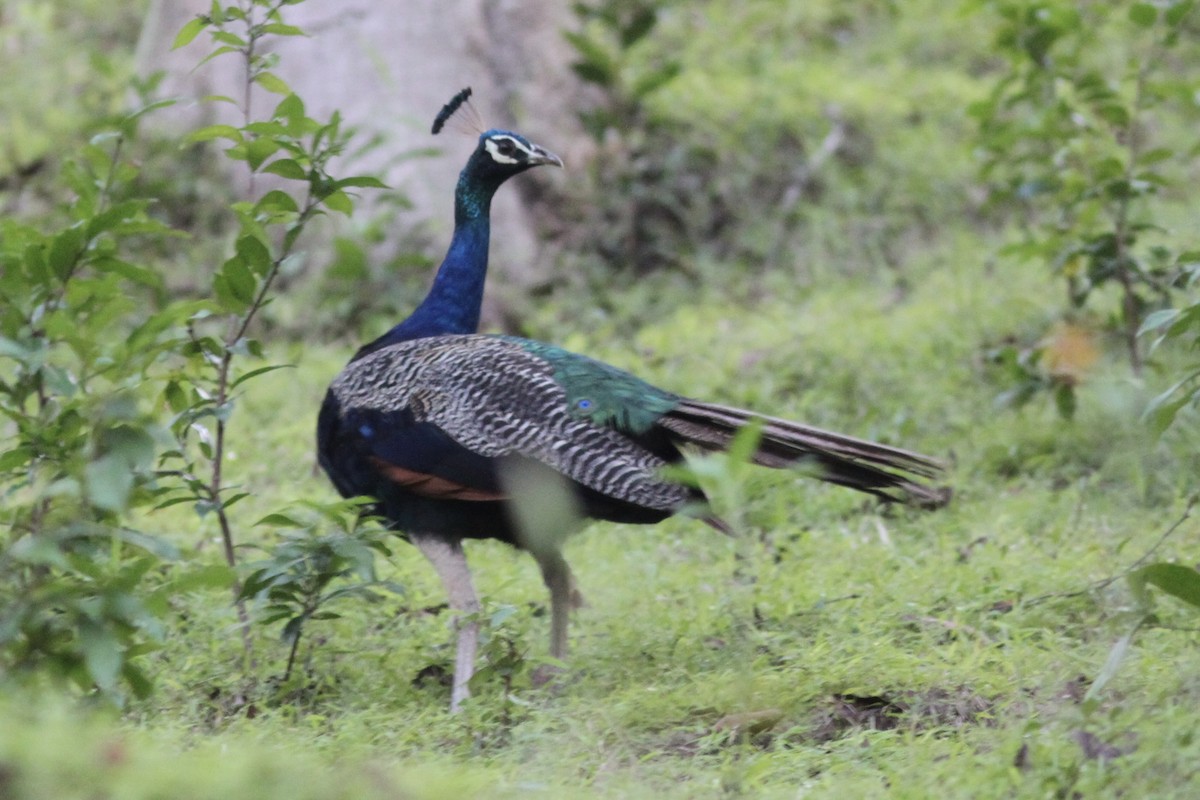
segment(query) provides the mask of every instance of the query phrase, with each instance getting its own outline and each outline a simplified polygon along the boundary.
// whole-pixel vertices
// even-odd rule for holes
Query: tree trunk
[[[427,222],[433,234],[430,257],[440,261],[453,223],[452,193],[458,173],[475,142],[451,130],[436,137],[429,134],[433,116],[453,94],[466,85],[474,87],[473,101],[488,126],[514,129],[565,157],[569,173],[533,171],[496,197],[493,216],[492,264],[497,277],[521,284],[536,281],[548,268],[538,241],[536,203],[550,183],[567,180],[572,163],[579,167],[589,146],[574,117],[582,90],[567,67],[573,57],[560,32],[574,23],[566,4],[545,0],[313,0],[284,10],[285,20],[302,28],[311,36],[273,39],[266,44],[282,57],[277,73],[305,100],[310,116],[320,119],[339,109],[346,123],[361,131],[363,141],[379,134],[384,144],[342,169],[379,174],[413,201],[413,225]],[[241,64],[234,55],[218,58],[198,70],[194,67],[211,46],[203,36],[182,50],[169,50],[176,33],[189,19],[208,10],[211,0],[152,0],[138,48],[139,72],[166,71],[161,93],[191,99],[213,94],[241,97]],[[215,121],[240,122],[227,104],[184,103],[168,111],[182,128]],[[259,91],[252,100],[257,116],[271,108],[280,98]],[[410,151],[435,147],[442,151],[437,157],[402,159]]]

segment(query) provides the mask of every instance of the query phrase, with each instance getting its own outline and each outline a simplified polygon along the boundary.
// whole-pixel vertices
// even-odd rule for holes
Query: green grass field
[[[1135,420],[1147,391],[1128,380],[1119,361],[1099,367],[1082,389],[1078,419],[1062,422],[1045,400],[1018,412],[996,410],[985,345],[1052,317],[1054,290],[1038,268],[990,274],[973,255],[976,245],[913,260],[903,296],[886,284],[832,279],[788,295],[784,275],[773,298],[751,309],[721,304],[716,286],[626,339],[601,331],[563,335],[563,341],[676,390],[898,443],[953,460],[954,502],[936,513],[880,508],[852,493],[784,473],[717,464],[709,491],[742,535],[726,539],[698,522],[676,518],[653,528],[595,524],[566,548],[590,605],[575,616],[571,667],[553,688],[531,689],[528,672],[546,656],[546,597],[531,559],[496,543],[474,543],[468,552],[489,611],[511,611],[494,635],[517,650],[518,673],[507,690],[500,679],[485,680],[461,716],[447,714],[448,689],[420,676],[448,663],[450,634],[437,580],[417,552],[399,541],[382,571],[406,589],[377,603],[345,601],[340,620],[313,622],[301,651],[303,678],[285,691],[247,681],[226,593],[200,591],[180,600],[165,647],[150,658],[159,693],[117,718],[89,719],[40,694],[7,698],[0,741],[0,795],[16,797],[869,797],[1189,797],[1200,789],[1194,719],[1198,696],[1195,617],[1167,597],[1159,603],[1160,627],[1140,631],[1107,686],[1084,702],[1115,643],[1137,619],[1121,572],[1148,552],[1183,514],[1196,472],[1196,434],[1184,424],[1154,443]],[[253,495],[237,508],[243,526],[295,495],[331,500],[334,492],[312,466],[312,423],[320,395],[347,352],[310,346],[280,355],[298,366],[262,379],[244,399],[234,469]],[[155,523],[205,561],[220,558],[214,535],[184,513]],[[1154,559],[1195,559],[1195,521],[1189,519],[1157,548]],[[281,675],[287,648],[258,629],[258,675]]]

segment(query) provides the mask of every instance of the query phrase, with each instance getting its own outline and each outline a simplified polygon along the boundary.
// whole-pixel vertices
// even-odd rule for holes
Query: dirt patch
[[[1085,758],[1091,760],[1110,761],[1133,752],[1137,749],[1136,737],[1130,733],[1125,734],[1125,743],[1119,746],[1109,742],[1105,742],[1096,735],[1088,731],[1077,729],[1071,735],[1081,749]]]
[[[890,730],[900,728],[923,730],[940,727],[961,727],[986,721],[986,714],[994,706],[994,701],[979,695],[965,687],[946,689],[940,687],[919,692],[904,691],[883,695],[836,694],[816,710],[811,734],[807,738],[820,742],[832,741],[861,730]]]

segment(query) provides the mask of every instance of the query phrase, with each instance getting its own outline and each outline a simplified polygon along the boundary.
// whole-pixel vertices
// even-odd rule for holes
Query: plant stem
[[[1143,364],[1138,341],[1138,331],[1140,327],[1138,298],[1134,288],[1127,242],[1129,230],[1129,209],[1132,202],[1132,184],[1141,152],[1141,143],[1137,128],[1137,122],[1144,103],[1145,85],[1148,73],[1156,59],[1151,56],[1140,66],[1137,76],[1131,116],[1125,131],[1126,144],[1128,155],[1124,175],[1125,191],[1117,201],[1114,217],[1114,241],[1117,277],[1122,287],[1123,297],[1124,338],[1129,355],[1131,368],[1135,377],[1141,377]]]
[[[1122,570],[1099,581],[1090,584],[1079,590],[1049,593],[1026,600],[1022,605],[1030,607],[1052,599],[1062,599],[1080,596],[1101,590],[1123,578],[1145,564],[1176,530],[1190,518],[1193,509],[1200,500],[1200,492],[1189,497],[1184,511],[1137,560]]]
[[[215,509],[222,538],[223,554],[230,569],[236,568],[237,559],[231,523],[222,499],[226,432],[225,410],[229,401],[229,380],[233,356],[231,348],[243,335],[262,303],[271,279],[277,271],[280,260],[276,260],[253,303],[224,345],[217,371],[217,386],[215,405],[218,411],[209,492]],[[246,15],[248,30],[248,43],[243,53],[245,72],[242,110],[244,127],[248,127],[251,121],[251,110],[255,45],[257,40],[257,32],[253,20],[253,3],[240,6]],[[249,618],[244,599],[241,597],[242,583],[235,576],[232,588],[247,667],[254,669],[255,663]],[[250,170],[248,192],[253,196],[255,177],[254,170]]]
[[[286,684],[289,679],[292,672],[296,656],[298,651],[298,647],[302,634],[302,626],[297,629],[296,634],[293,639],[285,669],[282,683]]]

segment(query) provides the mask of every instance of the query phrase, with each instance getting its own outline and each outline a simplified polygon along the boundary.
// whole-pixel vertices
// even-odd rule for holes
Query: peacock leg
[[[541,569],[544,581],[550,593],[551,609],[551,621],[550,654],[554,659],[566,660],[568,652],[568,633],[569,613],[572,608],[579,608],[583,603],[582,597],[576,587],[573,574],[559,550],[552,550],[533,554]]]
[[[461,704],[469,695],[468,682],[473,675],[479,635],[479,624],[476,618],[480,607],[461,542],[445,540],[441,538],[417,534],[412,534],[409,538],[435,568],[447,594],[450,607],[456,614],[457,641],[451,700],[451,712],[460,711]]]

